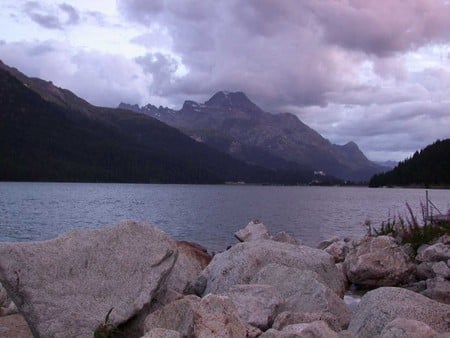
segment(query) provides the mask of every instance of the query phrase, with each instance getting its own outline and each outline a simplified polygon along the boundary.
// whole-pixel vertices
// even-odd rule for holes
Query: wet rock
[[[257,327],[262,330],[267,330],[272,323],[280,306],[285,302],[275,287],[268,285],[249,284],[251,285],[236,285],[230,288],[228,292],[225,295],[229,297],[236,307],[239,315],[242,320],[251,325]]]
[[[438,332],[447,332],[450,327],[450,305],[437,302],[417,293],[405,289],[394,287],[382,287],[369,292],[363,296],[359,305],[358,310],[353,316],[348,329],[360,337],[374,337],[380,334],[385,326],[395,319],[400,318],[422,321],[433,329]]]
[[[200,298],[196,296],[191,295],[172,302],[147,316],[144,323],[144,332],[148,332],[157,328],[171,330],[179,332],[184,337],[189,337],[193,336],[194,330],[194,318],[196,309],[200,302]]]
[[[446,261],[450,259],[450,246],[442,243],[438,243],[428,246],[424,246],[423,248],[419,248],[418,253],[415,259],[421,262],[429,262]]]
[[[345,260],[344,264],[347,276],[350,282],[359,285],[372,287],[373,286],[395,286],[405,284],[410,280],[411,274],[415,268],[411,258],[404,251],[402,247],[398,245],[392,237],[386,236],[380,236],[378,237],[367,237],[362,240],[358,246],[350,251]]]
[[[380,334],[380,338],[437,338],[437,332],[431,328],[426,324],[420,321],[402,318],[397,318],[386,325]]]
[[[84,230],[70,233],[55,239],[42,242],[0,244],[0,279],[20,311],[26,318],[34,335],[45,337],[91,337],[95,329],[103,323],[108,312],[112,309],[108,323],[112,325],[121,324],[138,313],[145,305],[150,303],[175,263],[177,253],[175,243],[163,232],[149,225],[133,222],[124,222],[112,227],[106,227],[94,230]]]
[[[343,295],[344,291],[344,284],[339,275],[333,260],[329,255],[321,250],[310,248],[306,246],[296,245],[267,240],[260,240],[236,244],[225,252],[215,255],[212,261],[202,273],[200,277],[206,278],[207,284],[203,294],[212,293],[217,293],[226,291],[232,286],[238,284],[249,284],[251,280],[259,270],[272,263],[302,270],[309,270],[318,274],[321,280],[329,287],[339,295]]]
[[[242,242],[246,242],[251,241],[263,239],[270,239],[270,235],[265,225],[259,221],[257,220],[253,220],[244,228],[240,230],[234,234],[237,239]]]
[[[442,303],[450,304],[450,281],[447,280],[441,277],[437,277],[432,279],[428,279],[426,282],[426,289],[420,293],[424,294],[423,295]]]
[[[167,280],[167,288],[168,288],[180,293],[189,293],[203,269],[208,265],[212,258],[205,249],[197,244],[183,241],[178,241],[176,244],[178,251],[178,258]]]
[[[240,319],[236,308],[233,303],[228,297],[210,294],[202,299],[197,309],[194,325],[195,331],[195,337],[200,338],[222,337],[225,338],[245,338],[247,334],[247,327]]]

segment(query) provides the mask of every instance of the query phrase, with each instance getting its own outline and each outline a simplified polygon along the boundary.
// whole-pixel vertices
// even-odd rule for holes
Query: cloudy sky
[[[162,105],[178,109],[186,98],[203,102],[218,90],[243,91],[266,111],[294,113],[303,121],[334,143],[343,144],[353,139],[372,160],[401,160],[439,138],[450,138],[450,0],[145,0],[38,0],[1,0],[0,5],[0,59],[28,75],[44,78],[72,91],[94,104],[115,107],[121,102]]]

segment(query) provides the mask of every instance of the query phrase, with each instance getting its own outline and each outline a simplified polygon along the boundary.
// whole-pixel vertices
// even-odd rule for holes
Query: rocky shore
[[[143,223],[128,221],[111,227],[73,232],[52,240],[42,242],[0,243],[0,337],[206,337],[259,337],[263,338],[294,337],[450,337],[450,237],[444,236],[431,245],[424,245],[415,253],[410,247],[399,245],[393,238],[386,236],[338,239],[323,242],[316,248],[305,246],[287,233],[270,234],[262,223],[254,220],[234,235],[241,241],[227,250],[211,257],[204,248],[196,244],[175,241],[159,229]],[[365,290],[357,306],[346,300],[352,290]]]

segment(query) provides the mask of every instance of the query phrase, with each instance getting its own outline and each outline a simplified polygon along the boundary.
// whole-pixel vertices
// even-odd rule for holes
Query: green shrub
[[[450,220],[430,221],[426,219],[423,205],[422,208],[422,223],[419,223],[411,208],[407,202],[406,206],[408,213],[406,217],[399,215],[393,217],[391,220],[390,216],[387,221],[383,221],[378,228],[373,226],[370,221],[366,221],[364,225],[368,226],[367,235],[372,236],[377,236],[386,235],[394,237],[400,244],[410,244],[415,251],[423,244],[429,244],[444,234],[450,235]]]

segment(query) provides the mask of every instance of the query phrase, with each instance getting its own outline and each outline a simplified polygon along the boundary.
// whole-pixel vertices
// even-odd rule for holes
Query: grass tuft
[[[367,228],[367,236],[380,236],[385,235],[394,237],[400,244],[410,244],[416,253],[418,249],[423,244],[430,244],[443,235],[450,235],[450,214],[446,220],[440,219],[431,221],[426,219],[425,214],[425,210],[422,204],[422,222],[419,222],[408,203],[406,203],[407,212],[407,216],[398,215],[383,221],[379,227],[375,227],[368,219],[363,223]]]

